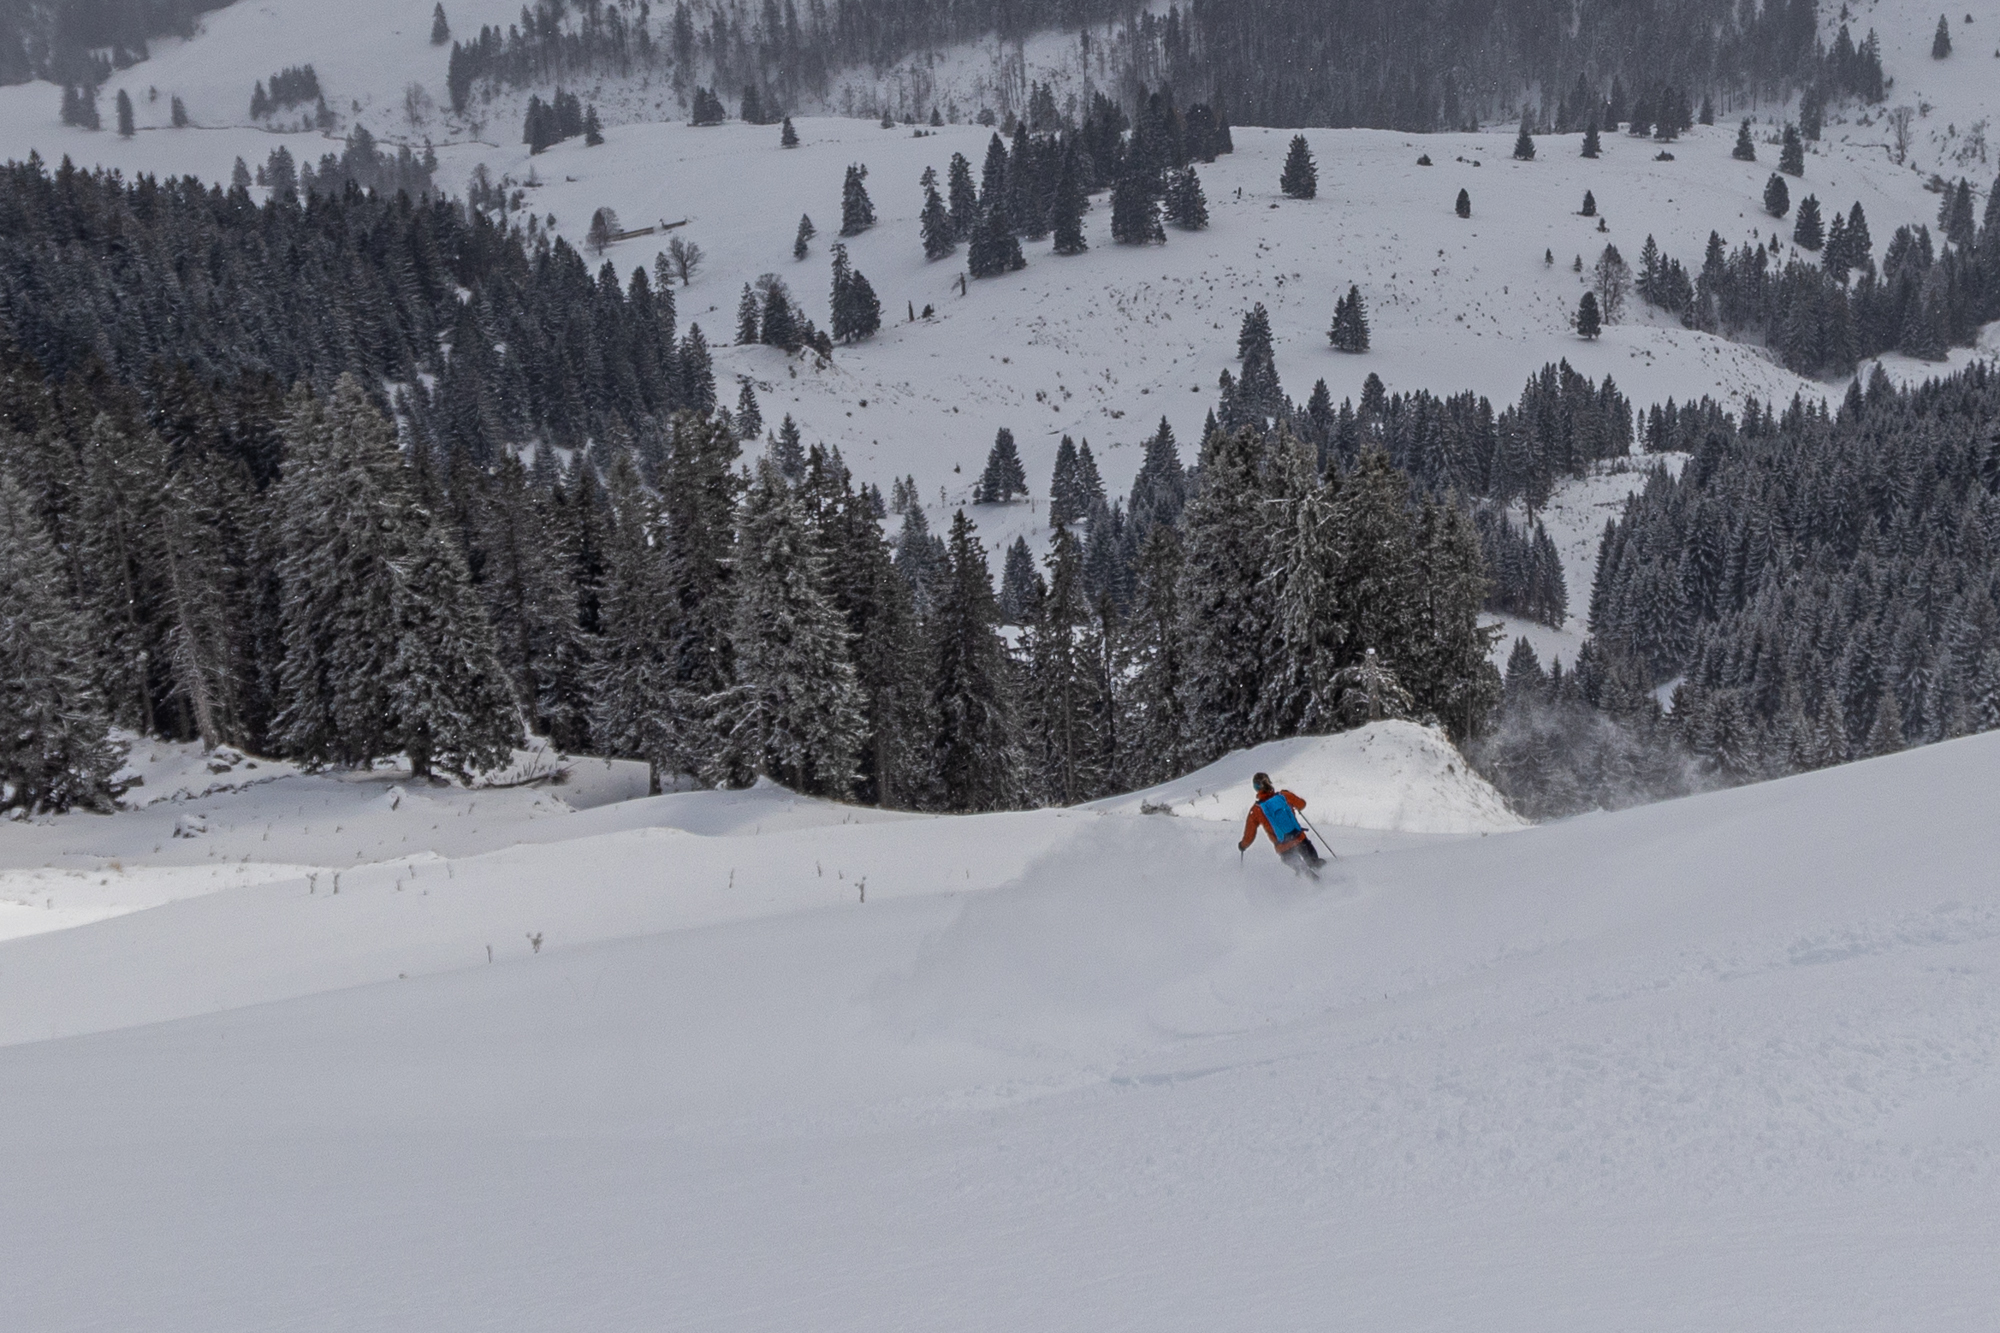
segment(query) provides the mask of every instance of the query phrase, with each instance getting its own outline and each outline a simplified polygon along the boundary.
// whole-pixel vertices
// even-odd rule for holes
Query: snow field
[[[664,826],[757,827],[753,808],[795,809],[786,793],[689,794],[630,804],[659,825],[469,857],[425,898],[370,880],[332,900],[252,887],[0,946],[0,1096],[16,1129],[1,1141],[0,1274],[24,1328],[455,1328],[1050,1328],[1982,1328],[2000,1294],[1990,1259],[2000,1083],[2000,901],[1989,793],[2000,741],[1989,735],[1751,788],[1482,838],[1333,833],[1338,873],[1316,889],[1261,852],[1238,869],[1229,824],[1078,810],[699,837]],[[547,929],[539,954],[516,939],[494,964],[460,958],[473,923]],[[868,872],[868,901],[823,891],[806,858]]]

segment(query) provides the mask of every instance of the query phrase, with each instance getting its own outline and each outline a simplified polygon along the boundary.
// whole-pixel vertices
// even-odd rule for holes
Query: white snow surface
[[[1191,774],[1138,792],[1097,802],[1090,808],[1119,813],[1155,813],[1241,823],[1248,813],[1251,775],[1266,771],[1278,787],[1308,796],[1307,816],[1317,827],[1369,829],[1408,833],[1464,834],[1514,830],[1524,825],[1494,788],[1473,771],[1441,732],[1410,722],[1389,720],[1331,736],[1310,736],[1272,742],[1232,754]]]
[[[340,893],[279,877],[0,945],[0,1278],[11,1327],[40,1330],[953,1329],[1987,1329],[2000,1300],[2000,1021],[2000,838],[1990,805],[2000,743],[1993,734],[1745,789],[1482,837],[1322,828],[1341,860],[1317,887],[1261,852],[1239,865],[1230,824],[1095,809],[956,818],[873,817],[766,789],[633,800],[529,820],[484,805],[506,794],[411,789],[388,811],[389,774],[347,783],[342,811],[398,850],[397,820],[418,831],[403,852],[345,870]],[[323,779],[293,777],[202,801],[232,861],[265,824],[285,859],[323,831],[298,797]],[[0,829],[6,863],[38,866],[61,844],[106,849],[182,803]],[[1314,745],[1245,754],[1332,813]],[[197,837],[125,864],[181,864]],[[1424,746],[1393,726],[1368,744]]]

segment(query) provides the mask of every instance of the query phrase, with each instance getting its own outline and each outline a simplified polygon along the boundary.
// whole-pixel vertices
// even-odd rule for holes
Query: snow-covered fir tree
[[[109,810],[113,792],[111,779],[122,759],[109,740],[103,705],[84,667],[89,658],[84,622],[69,604],[59,574],[61,565],[28,493],[4,467],[0,467],[0,810],[36,812],[83,808]]]
[[[719,742],[737,758],[727,768],[744,766],[798,792],[840,798],[850,795],[865,725],[846,621],[830,596],[825,556],[814,541],[798,498],[770,460],[761,460],[742,502],[733,568],[733,682],[707,705],[715,714]]]
[[[977,489],[976,501],[983,504],[1007,503],[1017,495],[1025,495],[1028,490],[1026,478],[1012,431],[1002,426],[997,432]]]
[[[961,510],[954,515],[945,567],[927,627],[929,678],[927,698],[931,727],[927,805],[944,811],[965,812],[1010,808],[1020,803],[1023,785],[1012,689],[1005,648],[995,629],[997,610],[985,553],[968,516]]]

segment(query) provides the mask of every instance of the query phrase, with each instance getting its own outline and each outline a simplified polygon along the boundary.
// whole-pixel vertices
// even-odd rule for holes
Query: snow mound
[[[1252,774],[1267,771],[1279,786],[1306,797],[1310,817],[1320,826],[1431,834],[1469,834],[1514,830],[1525,826],[1495,789],[1476,773],[1440,731],[1406,721],[1385,721],[1336,735],[1292,738],[1238,751],[1183,777],[1137,792],[1096,803],[1092,808],[1117,813],[1156,813],[1224,821],[1242,820],[1247,811]]]

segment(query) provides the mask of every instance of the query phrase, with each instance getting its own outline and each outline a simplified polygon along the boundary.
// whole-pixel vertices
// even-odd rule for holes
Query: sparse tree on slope
[[[1089,205],[1082,178],[1082,164],[1074,141],[1065,144],[1055,190],[1051,203],[1051,228],[1053,232],[1053,249],[1057,255],[1072,256],[1083,253],[1089,248],[1083,230],[1083,215]]]
[[[1114,241],[1128,245],[1163,243],[1166,239],[1151,178],[1138,173],[1129,173],[1120,177],[1113,189],[1111,205],[1111,228]]]
[[[1519,131],[1512,155],[1516,160],[1529,161],[1534,160],[1536,149],[1531,133],[1532,118],[1530,112],[1524,108]]]
[[[979,484],[977,502],[986,504],[1007,503],[1016,495],[1026,495],[1028,488],[1013,433],[1007,427],[1001,427],[998,431]]]
[[[843,187],[841,237],[852,237],[875,225],[876,216],[865,187],[866,166],[850,165],[847,169]]]
[[[957,239],[952,230],[946,206],[937,188],[934,169],[927,168],[923,177],[924,202],[920,217],[920,231],[926,259],[933,261],[950,256],[956,249]]]
[[[1194,168],[1189,166],[1180,170],[1169,173],[1166,191],[1166,217],[1174,225],[1185,230],[1202,230],[1208,226],[1209,218],[1206,200]]]
[[[1291,141],[1280,179],[1281,192],[1289,198],[1307,200],[1314,198],[1317,192],[1317,168],[1304,134],[1296,134]]]
[[[1575,323],[1579,335],[1587,340],[1595,339],[1601,331],[1601,322],[1596,294],[1587,290],[1580,297]]]
[[[1782,142],[1779,167],[1780,172],[1796,177],[1802,177],[1804,173],[1804,161],[1803,142],[1795,125],[1787,124],[1785,128]]]
[[[1332,345],[1338,350],[1351,353],[1365,353],[1369,347],[1370,336],[1363,300],[1357,286],[1351,285],[1348,293],[1337,299],[1333,322],[1329,335]]]

